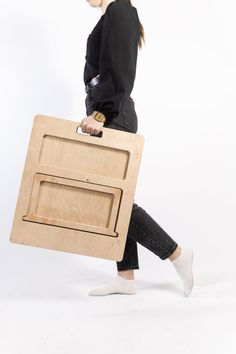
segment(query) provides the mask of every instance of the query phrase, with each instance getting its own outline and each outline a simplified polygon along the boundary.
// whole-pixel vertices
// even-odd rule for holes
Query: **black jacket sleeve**
[[[111,121],[119,114],[121,106],[125,98],[129,96],[132,90],[135,78],[136,69],[137,53],[139,34],[139,25],[135,10],[137,10],[130,6],[121,6],[119,2],[112,2],[107,8],[104,18],[100,46],[99,69],[100,78],[99,91],[96,101],[93,104],[93,109],[97,111],[102,112],[105,116],[107,121]]]

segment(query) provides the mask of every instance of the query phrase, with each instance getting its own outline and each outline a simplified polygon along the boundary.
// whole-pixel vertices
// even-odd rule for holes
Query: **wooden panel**
[[[57,226],[106,234],[112,236],[117,236],[115,229],[115,223],[121,195],[121,190],[114,188],[78,181],[60,178],[53,176],[49,176],[40,174],[36,174],[35,176],[27,214],[23,216],[23,220],[47,224]]]
[[[103,127],[101,136],[91,136],[78,131],[80,123],[69,120],[36,114],[33,125],[13,222],[10,240],[16,243],[109,259],[118,261],[122,259],[126,240],[144,141],[144,136]]]
[[[78,170],[87,173],[92,173],[97,175],[113,177],[114,178],[123,179],[126,177],[126,173],[129,161],[129,152],[124,150],[108,148],[84,142],[76,141],[50,136],[44,136],[40,153],[40,163],[45,165],[52,166],[63,169],[74,170]],[[83,157],[89,155],[89,161]]]

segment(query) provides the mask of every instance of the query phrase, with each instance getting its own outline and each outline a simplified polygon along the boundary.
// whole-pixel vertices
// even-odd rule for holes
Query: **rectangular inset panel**
[[[45,135],[42,142],[40,154],[40,163],[49,166],[73,171],[78,170],[81,172],[94,174],[104,176],[120,179],[125,179],[130,155],[129,151],[92,144],[85,142],[73,140],[47,135]]]
[[[110,213],[114,198],[113,194],[104,192],[86,189],[83,187],[76,187],[53,182],[41,181],[35,211],[35,215],[50,218],[72,222],[94,225],[108,228],[110,219]],[[102,210],[98,219],[98,210]]]
[[[34,180],[27,216],[23,216],[23,220],[49,224],[53,226],[58,226],[105,234],[109,234],[109,236],[117,236],[115,229],[116,217],[120,201],[121,194],[121,190],[116,188],[104,186],[63,178],[41,174],[36,174]]]

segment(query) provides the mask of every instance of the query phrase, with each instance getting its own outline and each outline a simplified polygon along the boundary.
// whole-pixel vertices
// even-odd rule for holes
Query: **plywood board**
[[[99,136],[82,133],[79,127],[81,123],[65,119],[36,114],[33,124],[12,227],[10,238],[11,242],[21,244],[74,253],[118,261],[122,260],[134,198],[135,191],[144,143],[144,137],[141,135],[103,127]]]

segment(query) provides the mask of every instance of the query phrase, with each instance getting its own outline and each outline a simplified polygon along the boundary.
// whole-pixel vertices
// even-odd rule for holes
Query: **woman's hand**
[[[100,122],[94,119],[92,115],[87,116],[89,117],[84,118],[81,122],[81,129],[83,133],[94,134],[98,134],[102,128],[104,124],[103,122]]]

